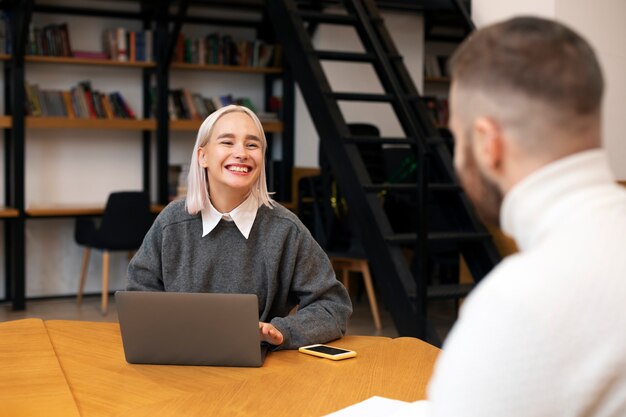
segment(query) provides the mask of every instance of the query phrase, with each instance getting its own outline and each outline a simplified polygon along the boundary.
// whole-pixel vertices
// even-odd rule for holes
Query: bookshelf
[[[268,74],[282,74],[282,68],[274,67],[257,67],[235,66],[221,65],[203,64],[181,63],[176,62],[171,64],[171,69],[182,70],[214,71],[219,72],[238,72],[245,73]]]
[[[55,64],[78,65],[90,65],[104,67],[118,67],[141,68],[155,68],[155,63],[151,62],[128,62],[100,59],[77,58],[71,57],[39,56],[38,55],[26,55],[24,58],[25,62],[30,63]]]
[[[43,223],[67,225],[46,227],[72,227],[68,222],[72,217],[101,215],[105,207],[94,204],[75,204],[51,199],[49,204],[29,201],[27,187],[33,195],[32,177],[48,175],[28,161],[27,156],[34,153],[31,148],[51,159],[58,158],[62,151],[54,148],[63,139],[63,147],[103,146],[108,134],[119,143],[138,140],[140,156],[136,162],[141,176],[140,187],[151,193],[153,213],[158,213],[167,202],[167,176],[170,148],[175,146],[170,137],[178,132],[188,139],[194,137],[203,120],[170,120],[167,112],[163,112],[163,98],[169,90],[172,73],[186,74],[194,71],[209,84],[220,74],[235,77],[252,77],[262,95],[260,110],[266,110],[269,85],[282,79],[284,119],[262,121],[269,142],[274,134],[282,135],[284,161],[293,164],[293,99],[285,96],[294,93],[289,76],[281,67],[254,67],[173,62],[169,47],[180,31],[183,23],[251,27],[260,36],[266,37],[271,30],[263,20],[263,6],[237,5],[232,7],[260,15],[258,20],[236,17],[214,17],[209,11],[203,15],[194,9],[216,7],[207,4],[192,6],[188,10],[175,12],[166,1],[148,2],[133,0],[119,4],[114,1],[109,9],[100,2],[73,7],[71,2],[59,0],[58,5],[36,0],[2,3],[2,10],[12,8],[11,15],[16,24],[11,26],[13,39],[20,40],[13,45],[13,54],[0,54],[0,62],[5,68],[5,115],[0,115],[0,128],[5,130],[4,150],[6,207],[0,207],[0,217],[5,223],[5,301],[12,301],[14,309],[23,309],[25,305],[27,257],[30,271],[32,267],[48,260],[55,255],[31,253],[31,248],[26,250],[26,229]],[[26,47],[28,27],[37,14],[46,16],[44,25],[55,19],[60,23],[69,18],[81,19],[112,20],[117,27],[133,20],[133,26],[153,31],[155,37],[154,60],[138,62],[64,56],[29,55]],[[67,83],[88,79],[94,71],[102,78],[114,80],[135,77],[142,80],[135,84],[140,93],[139,105],[133,106],[138,119],[108,119],[29,116],[25,113],[25,81],[36,81],[44,73],[48,87],[67,90]],[[70,38],[87,35],[101,38],[102,32],[88,34],[89,24],[83,25],[83,32],[76,35],[70,25]],[[149,100],[152,87],[157,90],[157,107],[162,106],[152,115]],[[118,158],[108,154],[110,170],[117,171]],[[87,172],[82,182],[89,182],[93,172]],[[106,83],[98,83],[95,88],[107,89]],[[56,85],[54,79],[67,78]],[[52,70],[57,71],[53,77],[47,77]],[[52,184],[56,190],[64,184]],[[96,174],[106,177],[107,171]],[[74,259],[62,262],[76,263]]]
[[[12,124],[12,120],[10,116],[0,116],[0,128],[6,129],[11,128]]]
[[[9,207],[0,206],[0,218],[4,219],[9,218],[15,218],[19,216],[19,211],[16,209]]]
[[[94,119],[76,118],[54,117],[43,117],[27,116],[25,119],[25,127],[35,129],[76,129],[99,130],[135,130],[139,131],[154,130],[156,125],[155,120],[113,119]]]
[[[44,217],[66,217],[89,216],[98,216],[104,214],[104,207],[75,205],[55,205],[53,206],[40,207],[36,206],[30,207],[25,210],[27,215],[31,217],[43,218]],[[166,206],[157,204],[151,204],[151,212],[157,214]],[[16,215],[17,217],[17,210],[15,210]]]
[[[170,129],[174,131],[197,131],[204,120],[197,120],[170,120]],[[261,120],[265,133],[279,133],[283,132],[283,123],[280,121],[265,121]]]

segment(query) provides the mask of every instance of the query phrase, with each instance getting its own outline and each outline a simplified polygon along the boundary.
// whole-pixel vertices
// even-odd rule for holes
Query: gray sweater
[[[128,268],[128,290],[153,291],[240,293],[257,294],[259,302],[259,319],[272,324],[285,336],[281,348],[293,348],[314,343],[323,343],[343,336],[352,308],[347,291],[336,278],[327,256],[297,217],[281,205],[271,209],[265,206],[259,208],[249,238],[245,239],[234,223],[222,220],[211,233],[202,238],[202,220],[200,214],[188,215],[183,199],[168,205],[158,216]],[[290,310],[297,305],[297,314],[289,315]]]

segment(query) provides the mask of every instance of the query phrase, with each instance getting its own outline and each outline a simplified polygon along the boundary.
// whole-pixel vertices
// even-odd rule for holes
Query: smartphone
[[[335,360],[339,360],[351,358],[356,356],[357,354],[355,351],[343,349],[331,346],[320,344],[316,344],[312,345],[306,346],[299,348],[299,352],[328,359]]]

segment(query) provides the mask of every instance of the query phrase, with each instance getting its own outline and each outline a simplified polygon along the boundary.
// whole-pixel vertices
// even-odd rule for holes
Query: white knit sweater
[[[609,417],[626,416],[626,191],[616,184],[610,172],[605,151],[594,150],[567,157],[545,167],[525,179],[506,195],[501,214],[502,225],[505,232],[515,238],[521,252],[504,260],[476,289],[463,306],[460,318],[446,342],[429,387],[430,415],[441,417],[590,417]]]

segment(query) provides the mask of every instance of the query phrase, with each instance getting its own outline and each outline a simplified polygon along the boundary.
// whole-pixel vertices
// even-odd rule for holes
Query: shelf
[[[429,83],[438,83],[447,84],[451,82],[451,78],[449,77],[439,77],[425,76],[424,78],[424,82]]]
[[[143,62],[117,61],[113,60],[50,56],[36,55],[26,55],[24,61],[34,63],[46,63],[76,65],[87,65],[117,67],[150,68],[156,68],[155,62]],[[216,72],[250,73],[267,74],[280,74],[284,71],[279,67],[255,67],[203,64],[180,63],[172,63],[170,68],[180,70],[210,71]],[[4,54],[0,54],[0,60],[5,61],[10,60],[10,55]]]
[[[0,206],[0,218],[14,218],[19,216],[19,211],[16,209],[9,207]]]
[[[223,72],[253,73],[264,74],[278,74],[282,73],[282,68],[276,67],[258,67],[236,66],[201,64],[183,63],[177,62],[171,64],[171,69],[190,70],[204,71]]]
[[[40,129],[59,128],[82,129],[96,129],[100,130],[104,129],[123,130],[154,130],[156,127],[156,121],[152,119],[134,120],[136,119],[91,119],[75,118],[75,119],[60,117],[40,117],[28,116],[25,123],[27,128]]]
[[[26,214],[31,217],[62,217],[85,216],[98,216],[104,214],[104,207],[73,205],[54,205],[50,206],[36,206],[25,209]],[[151,212],[157,214],[166,206],[157,204],[151,204]]]
[[[177,131],[197,131],[204,120],[171,120],[170,123],[170,129]],[[266,133],[277,133],[282,132],[283,126],[282,122],[278,121],[262,121],[263,128]]]
[[[86,129],[109,130],[150,130],[152,131],[156,129],[156,121],[153,119],[144,119],[140,120],[130,119],[91,119],[77,118],[73,119],[61,117],[42,117],[28,116],[25,123],[27,128],[40,129]],[[169,122],[171,130],[180,131],[197,131],[204,120],[173,120]],[[279,121],[262,121],[263,128],[266,133],[280,133],[283,129],[283,124]],[[10,128],[12,125],[11,116],[0,116],[0,128]]]
[[[264,130],[267,133],[279,133],[283,131],[283,123],[280,121],[265,121],[261,120]]]
[[[153,62],[131,62],[97,59],[78,58],[70,57],[40,56],[41,55],[25,55],[25,62],[40,63],[69,64],[70,65],[91,65],[98,66],[121,67],[146,68],[155,68],[156,64]]]
[[[10,116],[0,116],[0,128],[11,128],[12,126],[12,120]]]

